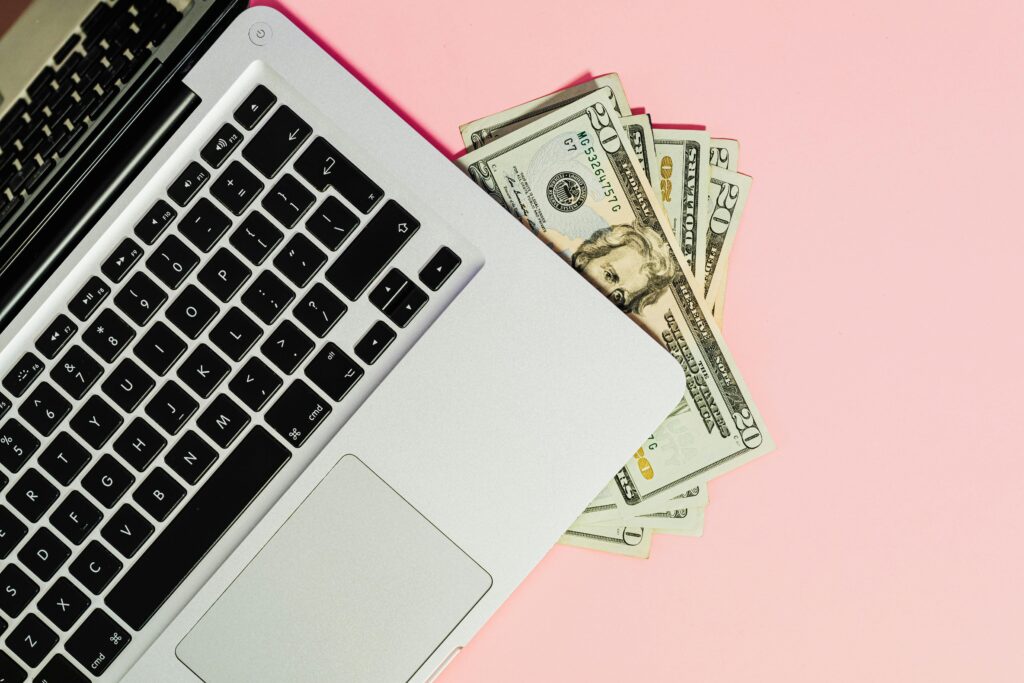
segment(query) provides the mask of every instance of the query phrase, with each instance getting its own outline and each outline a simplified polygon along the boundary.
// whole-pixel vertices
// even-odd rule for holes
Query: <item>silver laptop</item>
[[[1,681],[428,681],[447,664],[539,561],[570,522],[681,396],[685,378],[671,356],[519,224],[285,17],[265,7],[237,15],[183,77],[167,136],[45,277],[40,277],[0,335],[0,597]]]

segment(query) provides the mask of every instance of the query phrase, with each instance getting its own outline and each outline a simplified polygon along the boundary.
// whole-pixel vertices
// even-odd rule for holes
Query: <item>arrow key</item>
[[[373,364],[383,352],[395,339],[397,335],[384,323],[378,320],[356,345],[354,349],[357,356],[366,364]]]

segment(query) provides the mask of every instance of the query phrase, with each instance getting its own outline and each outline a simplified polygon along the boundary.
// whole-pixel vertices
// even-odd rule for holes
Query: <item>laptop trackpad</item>
[[[354,456],[344,456],[177,646],[177,657],[207,683],[241,681],[407,681],[491,586],[491,576]]]

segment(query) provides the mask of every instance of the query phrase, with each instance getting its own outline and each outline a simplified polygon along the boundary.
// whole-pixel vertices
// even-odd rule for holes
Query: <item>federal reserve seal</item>
[[[546,193],[549,203],[557,210],[563,212],[571,212],[577,210],[584,204],[587,194],[587,187],[583,178],[576,173],[567,171],[556,174],[548,183]]]

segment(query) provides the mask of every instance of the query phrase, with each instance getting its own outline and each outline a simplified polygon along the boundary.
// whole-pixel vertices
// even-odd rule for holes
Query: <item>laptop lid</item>
[[[246,7],[246,0],[194,0],[180,23],[113,101],[111,108],[93,123],[59,163],[51,176],[25,201],[0,229],[0,330],[7,326],[27,302],[40,282],[45,280],[96,222],[200,101],[181,80],[232,19]],[[34,12],[34,4],[26,10]]]

